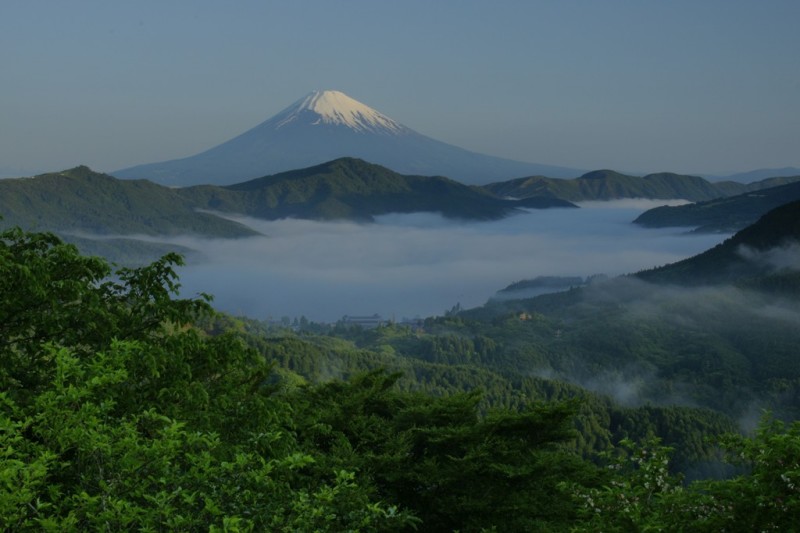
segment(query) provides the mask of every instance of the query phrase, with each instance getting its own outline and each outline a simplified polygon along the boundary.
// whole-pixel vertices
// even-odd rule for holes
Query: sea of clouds
[[[236,218],[264,234],[260,237],[231,240],[215,240],[187,237],[171,241],[201,251],[203,257],[180,269],[182,296],[190,297],[200,292],[212,293],[217,309],[261,319],[304,316],[313,321],[333,322],[345,315],[378,315],[394,319],[440,315],[458,303],[465,308],[482,305],[498,290],[515,281],[542,276],[587,276],[600,273],[613,276],[674,262],[705,250],[722,241],[727,235],[696,235],[679,228],[643,229],[630,222],[647,208],[663,205],[664,201],[629,200],[625,201],[584,203],[580,209],[532,210],[497,221],[469,222],[446,219],[436,214],[390,215],[379,217],[375,223],[323,222],[287,219],[275,221]]]

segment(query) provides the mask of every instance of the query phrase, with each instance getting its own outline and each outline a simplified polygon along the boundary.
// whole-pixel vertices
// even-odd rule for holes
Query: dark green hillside
[[[425,320],[425,332],[392,325],[370,330],[336,328],[332,333],[336,338],[304,335],[299,338],[271,338],[269,343],[257,343],[258,348],[270,359],[314,382],[334,375],[346,378],[359,372],[383,368],[401,375],[397,383],[400,389],[444,396],[481,389],[485,393],[480,404],[483,410],[502,409],[520,410],[537,401],[579,401],[581,405],[576,422],[577,438],[570,446],[586,457],[604,450],[623,438],[641,438],[654,434],[680,449],[677,455],[679,469],[710,457],[711,447],[698,438],[699,434],[711,435],[735,430],[736,424],[724,414],[685,406],[622,406],[611,398],[611,387],[604,391],[592,392],[561,377],[541,377],[536,374],[548,367],[553,338],[560,325],[540,315],[535,322],[522,322],[516,317],[505,317],[486,323],[454,318]]]
[[[800,182],[794,182],[723,198],[679,206],[664,206],[651,209],[641,214],[633,223],[648,227],[697,227],[695,231],[712,232],[731,232],[736,231],[756,222],[758,218],[770,210],[791,201],[800,199]]]
[[[800,289],[800,200],[778,208],[715,248],[684,261],[634,275],[534,298],[490,302],[483,307],[459,313],[464,326],[449,328],[451,334],[487,337],[512,368],[535,368],[544,375],[640,401],[702,405],[738,418],[753,409],[769,409],[785,418],[800,418],[800,361],[797,357]]]
[[[684,285],[696,285],[714,283],[742,282],[748,280],[754,283],[759,283],[754,278],[769,276],[775,282],[775,276],[784,276],[786,282],[792,284],[791,279],[797,277],[796,272],[800,267],[800,263],[795,263],[795,273],[783,271],[772,264],[769,250],[800,242],[800,201],[795,201],[773,209],[764,215],[754,224],[740,231],[722,243],[703,253],[688,259],[662,267],[638,273],[636,276],[646,281],[676,283]],[[791,184],[780,188],[788,187],[792,190],[800,190],[800,184]]]
[[[343,158],[312,167],[273,175],[221,188],[207,186],[191,187],[179,190],[182,196],[196,205],[224,212],[239,213],[259,218],[274,219],[289,217],[326,220],[343,219],[370,221],[374,216],[390,213],[437,212],[447,217],[467,219],[497,219],[511,214],[518,203],[500,200],[480,188],[466,186],[447,178],[400,175],[384,167],[353,158]],[[571,204],[561,201],[549,201],[533,205],[518,205],[522,207],[563,207]]]
[[[609,170],[597,170],[574,179],[557,179],[540,176],[528,177],[485,185],[485,189],[501,197],[525,198],[537,196],[561,198],[573,202],[630,198],[669,199],[683,199],[693,201],[702,201],[756,190],[798,180],[800,177],[788,178],[773,178],[750,184],[744,184],[733,182],[710,182],[700,177],[670,173],[656,173],[641,177],[632,176]]]
[[[701,406],[740,419],[753,410],[768,409],[784,418],[800,418],[800,363],[797,358],[800,335],[797,325],[800,310],[795,299],[777,300],[773,295],[730,286],[695,288],[662,287],[628,278],[619,278],[605,283],[525,300],[493,301],[484,307],[460,313],[463,326],[447,328],[452,336],[491,339],[495,348],[493,358],[509,369],[523,369],[533,374],[576,384],[632,404]]]
[[[197,212],[192,204],[181,197],[176,191],[145,180],[118,180],[111,176],[94,172],[84,165],[69,170],[26,178],[0,180],[0,214],[3,226],[17,225],[24,228],[71,233],[82,233],[98,235],[163,235],[194,234],[215,237],[240,237],[256,234],[252,230],[240,224],[205,213]]]

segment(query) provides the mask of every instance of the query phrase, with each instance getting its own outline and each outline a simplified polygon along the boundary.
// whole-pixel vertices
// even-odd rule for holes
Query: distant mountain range
[[[179,193],[198,207],[268,219],[292,217],[325,220],[343,219],[369,221],[375,216],[390,213],[438,212],[446,217],[479,220],[498,219],[513,213],[517,207],[576,207],[569,202],[559,199],[544,199],[513,201],[500,199],[478,187],[470,187],[444,177],[432,177],[401,175],[382,166],[351,158],[342,158],[309,168],[281,173],[225,187],[199,186],[179,189]]]
[[[755,222],[763,215],[772,209],[794,200],[800,200],[800,180],[795,182],[723,198],[679,206],[664,206],[651,209],[641,214],[634,222],[645,227],[695,227],[697,232],[735,232]]]
[[[484,188],[501,197],[525,198],[537,196],[559,198],[573,202],[635,198],[660,199],[681,199],[697,202],[760,190],[800,180],[800,175],[789,177],[775,177],[748,184],[729,181],[719,182],[711,182],[701,177],[668,173],[649,174],[643,177],[632,176],[609,170],[597,170],[573,179],[555,179],[543,176],[532,176],[488,184]]]
[[[191,157],[141,165],[114,171],[113,175],[123,178],[142,178],[170,186],[183,186],[204,184],[227,185],[267,175],[311,166],[342,157],[359,158],[388,167],[399,173],[414,175],[443,175],[463,183],[480,184],[521,176],[540,174],[556,177],[575,177],[583,171],[561,167],[509,160],[473,152],[424,136],[338,91],[316,91],[300,99],[279,113],[239,136]]]
[[[144,180],[123,180],[95,172],[84,166],[60,172],[40,175],[36,177],[0,180],[0,212],[3,226],[18,225],[27,229],[45,230],[76,235],[106,236],[139,235],[157,236],[187,234],[226,238],[249,236],[257,233],[245,226],[222,217],[217,214],[242,215],[270,220],[289,217],[322,220],[346,220],[369,221],[375,216],[390,213],[439,212],[445,217],[478,220],[496,219],[512,214],[519,208],[576,207],[567,201],[551,198],[536,198],[514,201],[501,199],[478,187],[471,187],[446,178],[401,175],[384,167],[353,158],[343,158],[312,167],[264,177],[225,187],[206,185],[183,188],[170,188]]]
[[[18,224],[24,227],[109,235],[137,234],[150,235],[169,235],[191,233],[216,237],[238,237],[254,233],[249,229],[207,211],[269,219],[291,217],[324,220],[343,219],[367,221],[384,213],[437,212],[451,218],[478,219],[499,219],[521,208],[574,207],[574,201],[638,198],[709,200],[700,204],[651,210],[636,221],[647,226],[680,225],[697,226],[731,219],[730,227],[746,225],[771,208],[800,195],[800,176],[768,179],[748,184],[729,182],[711,183],[699,177],[665,173],[638,177],[601,169],[570,180],[534,176],[481,186],[468,186],[444,177],[400,174],[383,166],[352,158],[341,158],[318,165],[271,175],[227,186],[202,185],[173,189],[144,180],[121,180],[83,167],[26,178],[0,180],[0,210],[7,224]]]
[[[759,169],[722,176],[703,176],[712,181],[733,181],[747,183],[774,177],[787,177],[800,175],[800,168],[794,167],[784,167],[780,168]]]

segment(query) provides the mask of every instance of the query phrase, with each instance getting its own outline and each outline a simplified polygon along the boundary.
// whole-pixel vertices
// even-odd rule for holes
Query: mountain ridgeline
[[[651,209],[641,214],[634,222],[645,227],[695,227],[697,232],[731,232],[736,231],[756,222],[760,217],[772,209],[794,200],[800,200],[800,182],[797,181],[764,189],[754,189],[738,195],[678,206],[663,206]]]
[[[374,216],[391,213],[437,212],[448,218],[480,220],[498,219],[513,213],[516,207],[575,207],[571,203],[558,199],[543,199],[536,204],[529,201],[512,201],[500,199],[477,187],[469,187],[444,177],[409,176],[398,174],[384,167],[353,158],[343,158],[309,168],[277,174],[222,188],[201,186],[182,189],[181,194],[196,205],[220,211],[268,219],[291,217],[324,220],[348,220],[371,221]]]
[[[344,220],[371,221],[374,216],[389,213],[437,212],[446,217],[477,220],[497,219],[511,214],[519,207],[575,207],[568,202],[552,198],[512,201],[500,199],[480,188],[467,186],[443,177],[404,176],[380,166],[351,158],[344,158],[309,168],[273,175],[226,187],[208,185],[183,188],[169,188],[144,180],[122,180],[81,167],[31,178],[0,180],[0,213],[4,218],[3,223],[32,229],[100,235],[166,235],[189,234],[226,238],[250,236],[256,232],[240,224],[220,217],[207,210],[270,220],[288,217],[322,220]]]
[[[636,198],[693,199],[712,197],[716,199],[686,206],[657,208],[642,215],[636,222],[645,225],[697,225],[722,231],[740,229],[776,205],[800,196],[799,177],[773,178],[749,184],[728,182],[712,183],[698,177],[673,174],[652,175],[641,178],[610,171],[596,171],[572,180],[537,177],[524,178],[482,187],[465,185],[442,176],[404,175],[360,159],[344,158],[227,186],[201,185],[173,189],[144,180],[123,180],[82,167],[33,177],[0,180],[0,214],[3,226],[18,225],[26,229],[54,231],[83,250],[126,263],[138,256],[150,262],[170,249],[192,256],[192,249],[155,242],[163,236],[192,235],[217,238],[239,238],[258,234],[253,229],[229,219],[241,216],[270,220],[290,217],[317,220],[344,220],[368,222],[383,214],[433,212],[449,218],[468,220],[496,220],[530,208],[575,207],[572,201]],[[724,197],[742,190],[751,191],[728,199]]]
[[[96,173],[84,165],[64,171],[44,174],[35,177],[0,180],[0,215],[4,226],[16,225],[28,229],[110,236],[129,235],[133,234],[152,236],[195,234],[211,237],[231,238],[255,235],[254,231],[240,224],[209,214],[200,212],[176,190],[164,187],[145,180],[122,181],[105,174]]]
[[[635,198],[660,199],[680,199],[696,202],[703,201],[765,189],[800,180],[800,176],[771,178],[748,184],[729,181],[711,182],[701,177],[668,173],[649,174],[643,177],[632,176],[610,170],[597,170],[573,179],[558,179],[542,176],[525,177],[486,185],[484,188],[501,197],[523,198],[534,197],[555,197],[573,202]]]

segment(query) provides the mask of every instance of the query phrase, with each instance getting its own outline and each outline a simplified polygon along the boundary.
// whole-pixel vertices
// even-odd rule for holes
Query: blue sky
[[[6,0],[0,6],[0,172],[51,171],[84,164],[103,171],[195,154],[251,128],[314,89],[338,89],[421,133],[475,151],[527,161],[589,169],[604,168],[642,172],[662,171],[720,173],[800,165],[800,2],[775,0],[765,2],[728,0],[684,1],[380,1],[139,1],[135,2]]]

